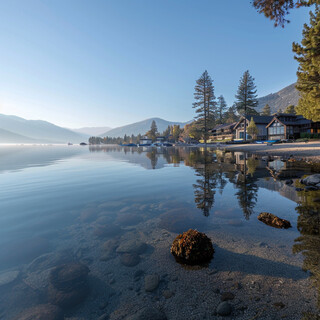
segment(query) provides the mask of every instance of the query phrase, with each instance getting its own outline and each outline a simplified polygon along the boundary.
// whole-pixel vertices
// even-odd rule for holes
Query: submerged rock
[[[217,306],[217,314],[222,316],[226,316],[230,315],[232,311],[232,307],[231,306],[228,302],[225,301],[221,303]]]
[[[191,229],[186,232],[177,236],[173,242],[171,249],[171,252],[178,262],[193,265],[200,264],[208,262],[212,259],[214,253],[214,249],[211,241],[205,234],[192,229]]]
[[[89,271],[88,267],[80,263],[69,263],[56,267],[52,270],[50,274],[49,297],[50,302],[61,307],[66,308],[72,307],[80,303],[85,299],[89,292],[89,287],[87,282],[87,278]]]
[[[313,174],[315,175],[311,175],[305,178],[300,180],[301,183],[306,185],[309,186],[314,186],[320,183],[320,174]]]
[[[49,304],[43,304],[31,308],[24,311],[19,314],[15,319],[16,320],[62,320],[64,319],[63,314],[60,308],[56,306]]]
[[[157,289],[159,284],[160,279],[159,275],[155,274],[153,275],[146,275],[145,278],[145,291],[150,292],[151,292]]]
[[[222,293],[221,297],[221,301],[224,301],[233,300],[235,296],[234,295],[232,292],[225,292],[223,293]]]
[[[268,225],[277,228],[283,228],[288,229],[286,228],[291,228],[291,224],[288,220],[282,219],[270,213],[264,212],[263,212],[259,214],[258,219],[259,220]]]
[[[147,248],[147,244],[137,239],[129,239],[131,240],[124,241],[120,243],[116,250],[117,253],[135,253],[140,254],[144,252]]]
[[[138,254],[134,253],[123,253],[120,258],[120,262],[124,265],[128,267],[133,267],[140,263],[140,256]]]

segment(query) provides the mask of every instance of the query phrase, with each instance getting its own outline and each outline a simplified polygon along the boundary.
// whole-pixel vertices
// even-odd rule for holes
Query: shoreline
[[[265,144],[254,144],[232,145],[228,145],[224,144],[216,147],[219,149],[223,149],[227,151],[240,152],[248,152],[254,154],[265,156],[269,155],[272,156],[280,156],[286,158],[292,158],[309,161],[316,162],[320,162],[320,141],[315,142],[304,142],[294,143],[276,144],[269,146]]]

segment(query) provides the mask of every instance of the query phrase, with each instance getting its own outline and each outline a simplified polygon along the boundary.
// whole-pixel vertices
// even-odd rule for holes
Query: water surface
[[[0,149],[0,319],[12,319],[30,308],[53,302],[50,293],[50,273],[54,267],[74,262],[84,264],[90,269],[86,298],[72,308],[61,308],[65,316],[80,319],[97,319],[104,314],[111,319],[129,319],[148,307],[159,310],[169,319],[214,319],[223,293],[230,292],[235,296],[229,302],[232,307],[232,317],[239,319],[259,318],[264,319],[313,319],[318,311],[319,247],[319,191],[296,191],[300,178],[316,172],[317,168],[294,162],[286,162],[279,158],[263,158],[238,152],[231,153],[220,150],[192,148],[123,148],[115,146],[7,146]],[[175,237],[191,227],[205,233],[212,239],[215,250],[214,258],[206,268],[191,268],[178,264],[170,254],[170,246]],[[257,220],[259,212],[270,212],[291,222],[293,228],[285,230],[272,228]],[[159,275],[159,282],[153,292],[145,291],[146,275]],[[145,244],[144,249],[128,252],[120,249],[136,241]],[[1,276],[17,270],[16,277],[1,284]],[[286,184],[287,179],[292,179],[294,184]]]

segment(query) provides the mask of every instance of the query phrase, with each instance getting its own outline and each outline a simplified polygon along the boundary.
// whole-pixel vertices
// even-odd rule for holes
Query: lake
[[[112,319],[220,319],[224,311],[233,319],[318,319],[319,309],[320,270],[319,266],[320,248],[320,191],[306,191],[300,183],[302,177],[318,172],[318,167],[296,161],[285,161],[278,157],[260,157],[239,152],[198,148],[136,148],[112,146],[0,146],[0,319]],[[170,253],[171,244],[178,234],[191,228],[203,232],[211,239],[215,250],[213,259],[208,265],[190,266],[179,264]],[[292,229],[276,229],[256,219],[261,212],[269,212],[291,222]]]

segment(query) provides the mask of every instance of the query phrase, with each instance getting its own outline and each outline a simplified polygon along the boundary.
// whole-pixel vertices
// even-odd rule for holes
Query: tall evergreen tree
[[[296,87],[299,91],[300,95],[300,99],[296,110],[298,114],[302,115],[306,118],[315,121],[320,121],[320,10],[319,6],[316,6],[315,13],[310,12],[310,25],[304,24],[303,37],[301,44],[293,43],[293,52],[295,52],[295,58],[299,63],[297,74],[298,79]]]
[[[222,124],[223,122],[223,118],[227,108],[227,104],[222,94],[218,97],[217,110],[217,115],[216,119],[217,123]]]
[[[256,87],[254,83],[254,78],[250,74],[248,70],[244,72],[244,73],[240,81],[238,89],[236,96],[236,104],[238,112],[245,117],[248,115],[256,115],[258,114],[256,110],[253,109],[258,106],[258,102],[256,92],[257,92]],[[246,140],[246,122],[245,120],[244,129],[244,140]]]
[[[197,109],[195,110],[197,115],[195,117],[197,125],[197,129],[201,132],[206,145],[206,143],[209,135],[208,130],[213,127],[214,123],[216,108],[216,104],[214,92],[214,88],[212,80],[207,71],[206,70],[196,82],[194,97],[196,102],[193,103],[193,108]]]
[[[267,103],[263,108],[261,112],[261,115],[264,116],[270,116],[271,114],[271,109],[269,105]]]
[[[153,120],[151,124],[150,130],[146,133],[147,137],[153,140],[154,141],[155,141],[157,136],[158,132],[157,126],[155,121]]]

